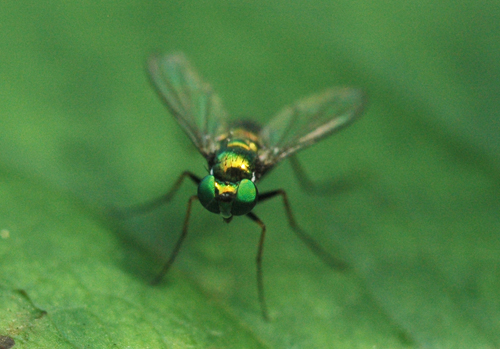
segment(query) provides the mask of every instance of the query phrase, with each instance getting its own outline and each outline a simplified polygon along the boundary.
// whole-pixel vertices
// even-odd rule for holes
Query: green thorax
[[[221,181],[237,183],[243,179],[255,180],[256,161],[258,161],[257,153],[259,146],[255,134],[244,129],[237,129],[232,131],[231,136],[233,137],[221,141],[221,145],[215,156],[211,171],[215,178]]]

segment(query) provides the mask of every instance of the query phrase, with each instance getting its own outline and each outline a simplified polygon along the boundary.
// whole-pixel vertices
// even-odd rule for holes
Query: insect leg
[[[348,268],[347,264],[338,258],[329,253],[325,250],[299,226],[296,222],[291,209],[286,192],[282,189],[267,192],[259,195],[259,203],[263,201],[274,197],[280,195],[283,199],[285,210],[288,220],[290,226],[295,233],[309,249],[325,263],[334,269],[341,271]]]
[[[269,319],[266,302],[265,300],[263,279],[262,266],[262,259],[266,228],[265,224],[253,213],[251,212],[245,215],[258,224],[261,228],[261,233],[259,241],[258,250],[256,259],[257,271],[257,278],[258,296],[262,314],[264,320],[269,321]]]
[[[169,191],[165,194],[157,198],[142,204],[123,209],[113,210],[112,215],[117,216],[120,218],[125,218],[134,215],[144,214],[153,210],[164,204],[168,203],[173,197],[176,193],[180,187],[185,178],[188,177],[196,184],[199,184],[201,180],[198,176],[188,171],[184,171],[179,177]]]
[[[295,175],[298,180],[299,184],[303,190],[309,193],[319,195],[329,195],[352,189],[353,183],[359,179],[355,175],[350,175],[348,179],[344,176],[335,180],[327,180],[320,183],[316,183],[311,180],[296,156],[293,155],[289,157],[289,159],[291,166]]]
[[[306,191],[316,191],[317,189],[316,185],[313,183],[307,175],[303,167],[300,163],[295,155],[289,157],[289,160],[293,170],[298,180],[300,186]]]
[[[160,272],[151,283],[154,284],[158,284],[164,276],[169,270],[171,266],[175,260],[183,242],[187,235],[188,227],[192,204],[193,201],[198,199],[197,195],[192,195],[189,199],[185,218],[181,235],[177,241],[175,246],[168,260],[165,264]]]

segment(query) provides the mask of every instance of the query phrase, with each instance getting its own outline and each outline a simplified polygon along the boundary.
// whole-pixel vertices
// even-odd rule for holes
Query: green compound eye
[[[198,186],[198,197],[201,203],[205,208],[211,212],[216,213],[220,213],[219,206],[218,202],[215,199],[215,179],[213,175],[208,175],[202,179]]]
[[[236,196],[233,202],[232,207],[231,213],[234,215],[243,215],[249,213],[255,206],[257,202],[257,189],[254,183],[247,179],[242,179],[239,184]]]

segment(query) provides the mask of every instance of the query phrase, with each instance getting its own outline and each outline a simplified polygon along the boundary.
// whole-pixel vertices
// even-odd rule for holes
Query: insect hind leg
[[[359,175],[342,176],[337,179],[332,179],[319,182],[316,182],[310,179],[304,168],[295,155],[289,157],[290,164],[301,188],[308,193],[323,196],[341,193],[342,192],[351,190],[359,179]]]

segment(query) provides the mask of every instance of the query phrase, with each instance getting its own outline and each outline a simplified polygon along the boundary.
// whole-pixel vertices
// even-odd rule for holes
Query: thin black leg
[[[259,195],[259,203],[274,197],[278,195],[282,196],[286,214],[288,219],[289,224],[292,229],[295,233],[309,249],[321,259],[324,263],[337,270],[342,271],[348,268],[347,264],[338,258],[332,255],[326,251],[297,224],[294,217],[285,191],[281,189],[277,190],[271,191]]]
[[[183,226],[182,232],[168,260],[165,264],[160,272],[151,283],[154,284],[158,284],[165,275],[169,270],[175,260],[183,242],[187,235],[188,227],[192,204],[193,201],[199,199],[195,194],[189,198],[187,210]]]
[[[117,209],[112,211],[112,215],[119,218],[127,218],[131,216],[142,214],[149,212],[157,208],[162,205],[167,203],[171,200],[178,190],[186,177],[189,177],[195,184],[199,184],[201,180],[198,176],[188,171],[186,171],[181,174],[177,180],[171,188],[167,193],[157,198],[142,204],[123,209]]]
[[[329,180],[316,183],[311,180],[296,156],[292,154],[289,158],[291,166],[301,188],[308,193],[322,196],[336,194],[352,189],[354,182],[361,180],[359,174],[351,174],[347,177],[343,176],[335,180]]]
[[[258,250],[256,259],[257,273],[257,278],[258,296],[262,314],[264,320],[269,321],[268,311],[265,299],[264,290],[263,278],[262,265],[262,259],[266,228],[265,224],[253,213],[251,212],[246,215],[248,217],[258,224],[261,228],[261,233],[259,241]]]
[[[303,167],[300,163],[295,155],[289,157],[289,160],[292,167],[293,171],[296,176],[300,186],[301,186],[303,190],[308,191],[316,192],[318,189],[316,185],[311,181],[309,177],[306,173]]]

